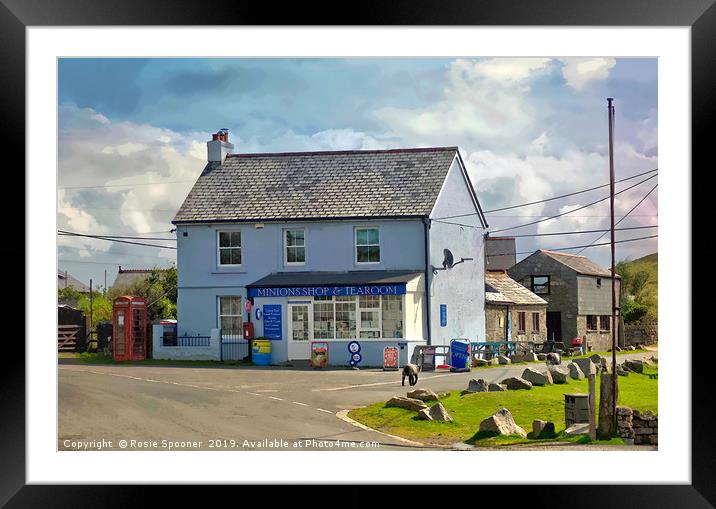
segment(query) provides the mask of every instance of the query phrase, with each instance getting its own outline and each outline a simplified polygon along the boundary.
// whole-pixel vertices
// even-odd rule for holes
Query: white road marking
[[[364,384],[358,384],[346,386],[330,388],[324,388],[314,389],[312,390],[318,392],[323,391],[333,391],[356,388],[361,387],[365,387],[387,385],[401,385],[401,381],[392,381],[388,382],[380,382]],[[431,379],[457,375],[461,373],[448,373],[446,374],[436,375],[428,377],[423,377],[419,379],[422,381],[431,380]]]
[[[321,411],[326,413],[333,414],[333,412],[321,408],[317,408],[317,410]]]
[[[251,393],[253,392],[248,392],[246,393],[252,395],[257,396],[261,396],[261,394]]]
[[[272,396],[267,396],[271,399],[272,399],[280,401],[285,401],[281,398],[280,398]]]
[[[292,401],[292,403],[297,405],[304,406],[309,406],[308,404],[300,402],[294,401]]]
[[[256,390],[256,392],[261,393],[274,393],[279,391],[277,390],[270,390],[266,389],[268,390]]]

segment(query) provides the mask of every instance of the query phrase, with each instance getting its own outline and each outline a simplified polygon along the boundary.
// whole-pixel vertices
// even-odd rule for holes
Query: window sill
[[[219,267],[215,270],[210,272],[212,274],[246,274],[249,272],[238,265],[234,267]]]

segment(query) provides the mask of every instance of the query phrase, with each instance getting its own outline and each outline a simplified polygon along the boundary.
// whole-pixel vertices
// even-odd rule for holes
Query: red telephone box
[[[146,360],[147,338],[147,308],[145,298],[133,296],[123,296],[115,299],[113,305],[113,359],[118,360]]]

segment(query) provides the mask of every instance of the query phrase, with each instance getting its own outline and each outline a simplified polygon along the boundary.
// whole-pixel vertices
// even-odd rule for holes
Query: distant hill
[[[638,278],[637,273],[648,273],[648,279],[643,288],[636,297],[638,301],[646,305],[649,309],[649,315],[656,317],[658,314],[658,253],[654,253],[634,260],[622,260],[617,266],[617,271],[624,279],[625,288],[631,295],[631,282]]]

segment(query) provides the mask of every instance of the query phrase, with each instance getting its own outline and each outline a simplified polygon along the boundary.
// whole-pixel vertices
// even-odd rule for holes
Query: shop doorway
[[[288,303],[288,360],[305,360],[310,359],[310,343],[312,336],[311,303]]]

